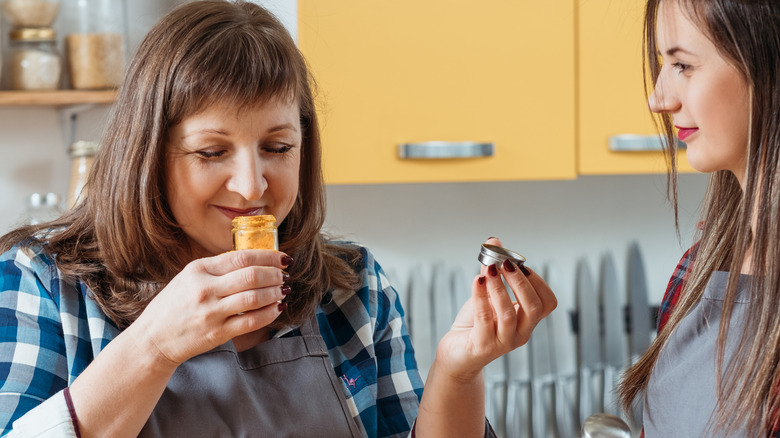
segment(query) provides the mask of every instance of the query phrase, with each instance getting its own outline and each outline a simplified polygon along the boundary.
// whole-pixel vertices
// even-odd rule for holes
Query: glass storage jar
[[[2,0],[0,3],[0,11],[13,28],[46,27],[51,27],[57,17],[60,10],[61,0]]]
[[[127,46],[126,4],[124,0],[66,0],[63,18],[66,22],[68,29],[65,39],[65,50],[71,87],[75,89],[108,89],[118,87],[124,74]]]
[[[54,90],[59,88],[62,67],[61,58],[56,47],[55,32],[50,28],[20,28],[12,30],[9,34],[8,70],[10,82],[10,88],[14,90]]]
[[[277,228],[275,224],[276,220],[274,215],[259,215],[255,216],[240,216],[236,217],[232,220],[233,250],[254,249],[271,249],[278,250],[278,235]]]
[[[85,186],[94,157],[98,149],[98,143],[90,141],[76,141],[69,148],[69,155],[71,159],[71,177],[68,194],[67,204],[68,208],[74,207],[81,199],[80,195],[84,192]]]

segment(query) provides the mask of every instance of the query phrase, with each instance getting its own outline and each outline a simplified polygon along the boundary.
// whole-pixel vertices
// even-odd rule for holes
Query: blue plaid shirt
[[[92,292],[81,283],[69,284],[62,280],[52,258],[43,254],[40,248],[21,249],[16,247],[0,256],[2,275],[0,290],[0,420],[4,436],[76,436],[63,392],[107,344],[120,332],[89,296]],[[360,271],[364,284],[356,291],[332,291],[332,299],[317,310],[317,320],[336,374],[341,377],[343,390],[352,414],[367,436],[390,437],[408,436],[416,417],[423,386],[417,367],[399,298],[371,253],[362,247],[363,256]]]

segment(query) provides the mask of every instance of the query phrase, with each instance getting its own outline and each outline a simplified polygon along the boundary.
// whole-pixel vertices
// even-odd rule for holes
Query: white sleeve
[[[65,398],[64,391],[59,391],[51,397],[25,414],[14,422],[12,430],[4,437],[8,438],[77,438],[71,415]]]

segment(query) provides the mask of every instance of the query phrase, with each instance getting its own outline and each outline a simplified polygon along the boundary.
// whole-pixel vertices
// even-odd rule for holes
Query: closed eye
[[[217,158],[223,155],[226,152],[223,150],[213,151],[205,150],[201,150],[196,152],[198,155],[204,158],[210,159],[211,158]]]
[[[264,148],[265,151],[270,153],[277,154],[283,154],[289,151],[294,147],[290,145],[278,144],[279,145],[268,146]]]
[[[672,68],[676,69],[680,73],[682,73],[690,70],[691,66],[687,64],[686,64],[678,62],[672,64]]]

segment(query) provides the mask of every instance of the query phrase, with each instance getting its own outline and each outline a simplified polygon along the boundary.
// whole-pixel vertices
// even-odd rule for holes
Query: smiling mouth
[[[241,216],[251,216],[263,214],[264,207],[259,207],[248,209],[238,209],[221,206],[215,206],[220,212],[232,220],[236,217]]]

